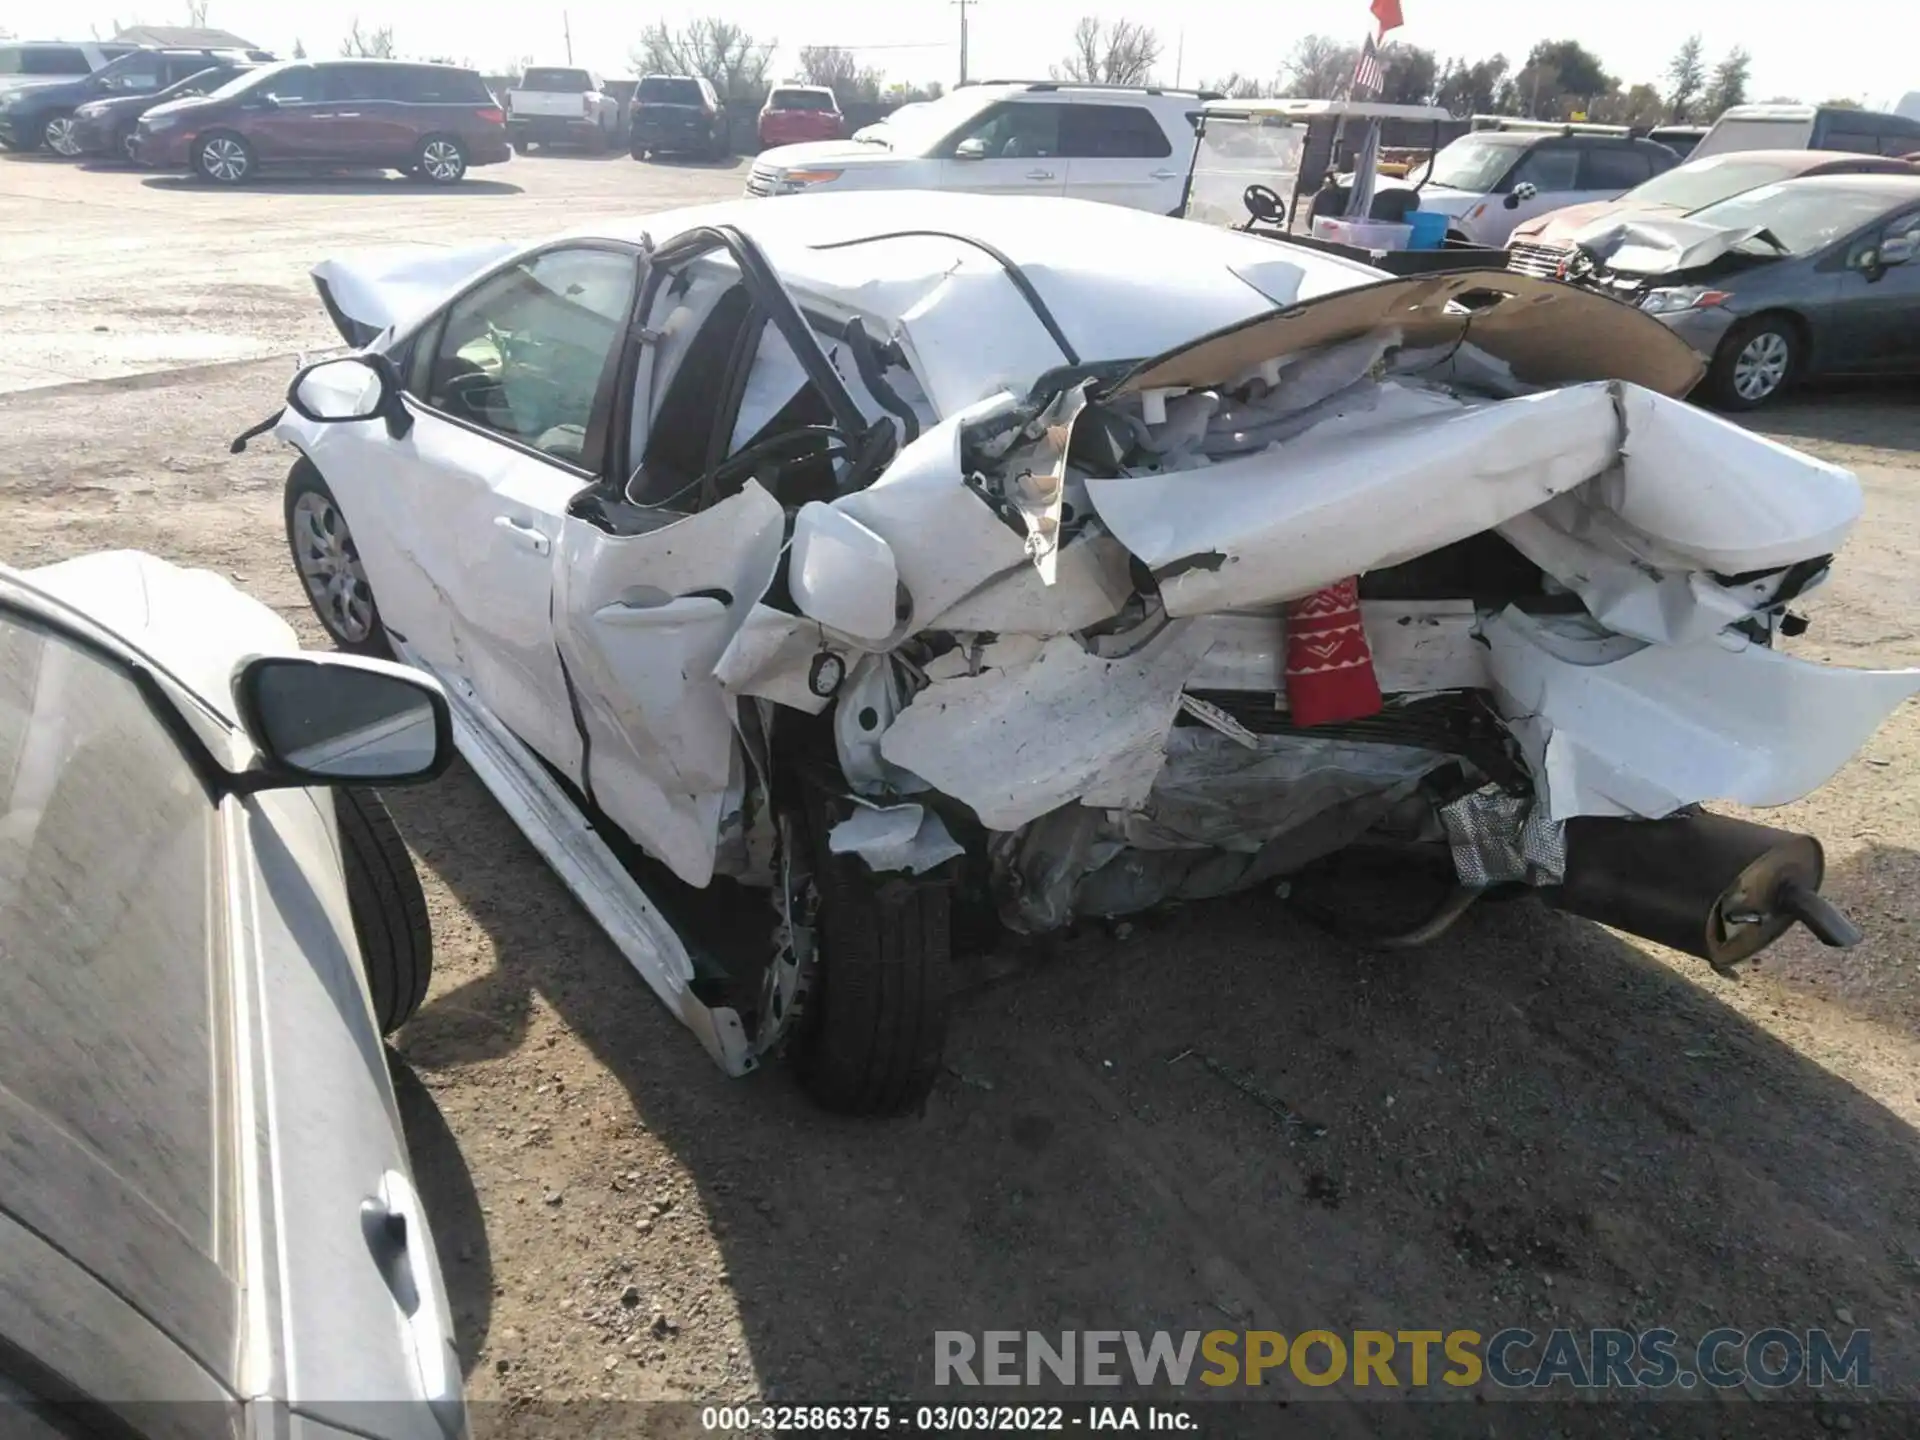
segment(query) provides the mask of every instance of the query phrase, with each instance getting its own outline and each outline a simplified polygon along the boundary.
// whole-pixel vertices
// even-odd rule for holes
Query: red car
[[[187,169],[215,184],[241,184],[274,169],[391,168],[435,184],[457,184],[472,166],[502,163],[510,158],[505,115],[477,71],[445,65],[365,59],[289,62],[250,69],[207,95],[160,104],[140,117],[130,148],[136,162],[156,168]]]
[[[772,90],[758,120],[759,141],[763,148],[813,141],[841,139],[844,135],[844,121],[833,90],[825,87],[781,86]]]

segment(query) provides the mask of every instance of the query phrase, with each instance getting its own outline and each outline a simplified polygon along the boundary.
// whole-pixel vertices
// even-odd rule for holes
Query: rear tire
[[[1703,387],[1716,408],[1734,412],[1751,411],[1772,401],[1789,388],[1798,377],[1805,360],[1806,343],[1798,325],[1784,314],[1754,316],[1735,325],[1723,338],[1714,355]]]
[[[333,792],[351,915],[375,1016],[382,1035],[392,1035],[416,1013],[430,986],[433,960],[432,934],[423,888],[408,849],[380,796],[370,789],[342,788]]]
[[[825,1110],[852,1115],[895,1116],[920,1109],[937,1078],[945,1041],[951,961],[951,890],[944,884],[906,876],[875,877],[856,856],[830,854],[825,838],[834,821],[824,797],[801,781],[808,798],[803,824],[794,827],[805,840],[820,901],[817,970],[787,1056],[803,1091]]]
[[[423,179],[429,183],[440,185],[454,185],[464,179],[468,165],[467,156],[463,145],[455,136],[438,134],[423,139],[413,161]]]
[[[195,139],[192,150],[194,171],[202,179],[215,184],[238,186],[252,179],[256,168],[253,151],[246,141],[238,135],[227,131],[212,131]]]

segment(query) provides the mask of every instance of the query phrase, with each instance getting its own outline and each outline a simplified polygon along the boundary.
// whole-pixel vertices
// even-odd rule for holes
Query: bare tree
[[[1750,67],[1750,56],[1744,48],[1734,47],[1716,67],[1701,106],[1702,117],[1710,121],[1729,108],[1746,102]]]
[[[307,53],[301,40],[296,37],[291,53],[291,58],[297,60],[302,60],[307,58]]]
[[[1064,60],[1050,69],[1054,79],[1104,84],[1146,84],[1163,51],[1157,32],[1142,24],[1124,20],[1113,22],[1110,28],[1095,16],[1083,16],[1075,26],[1072,50]]]
[[[659,21],[647,27],[631,57],[638,73],[692,75],[707,78],[723,101],[759,104],[766,97],[768,63],[776,42],[759,42],[738,24],[709,16],[694,20],[677,33]]]
[[[186,7],[189,27],[198,28],[204,28],[207,23],[209,7],[209,0],[187,0]]]
[[[1702,37],[1697,33],[1689,36],[1669,63],[1667,70],[1668,87],[1667,91],[1668,117],[1673,123],[1685,123],[1690,117],[1705,80]]]
[[[881,97],[883,73],[872,67],[861,67],[852,52],[841,47],[808,46],[801,49],[799,55],[801,77],[809,84],[832,89],[842,106],[852,102],[875,102]]]
[[[395,53],[392,26],[383,26],[367,31],[363,31],[356,16],[351,22],[349,34],[342,42],[340,52],[343,57],[358,58],[393,58]]]
[[[1294,98],[1317,99],[1331,98],[1350,82],[1358,61],[1358,47],[1339,43],[1324,35],[1312,34],[1301,39],[1285,64],[1283,72],[1289,94]]]
[[[1243,99],[1266,98],[1279,93],[1274,82],[1243,75],[1235,70],[1222,79],[1201,81],[1198,88],[1204,92],[1216,93],[1228,99]]]

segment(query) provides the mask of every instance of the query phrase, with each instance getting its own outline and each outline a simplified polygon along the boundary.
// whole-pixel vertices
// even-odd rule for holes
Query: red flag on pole
[[[1379,35],[1383,37],[1393,29],[1402,27],[1404,23],[1400,0],[1371,0],[1370,9],[1378,24]]]

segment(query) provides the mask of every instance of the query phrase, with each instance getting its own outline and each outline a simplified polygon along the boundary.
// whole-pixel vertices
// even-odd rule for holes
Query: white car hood
[[[916,157],[900,156],[885,146],[848,140],[832,140],[795,143],[764,150],[755,158],[754,167],[805,168],[819,166],[872,168],[903,163]]]
[[[210,570],[184,568],[148,553],[122,549],[92,554],[25,571],[34,585],[84,613],[160,663],[206,703],[236,725],[240,724],[230,685],[237,660],[251,656],[298,652],[298,639],[292,627],[274,611]]]

